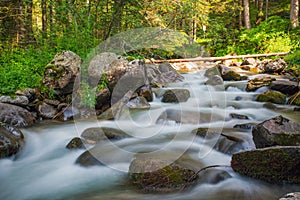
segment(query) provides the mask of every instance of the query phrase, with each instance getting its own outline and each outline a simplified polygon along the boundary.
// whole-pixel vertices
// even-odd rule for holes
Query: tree
[[[249,0],[245,0],[243,1],[244,5],[244,20],[246,29],[249,29],[247,30],[251,29],[250,14]]]
[[[299,13],[299,0],[291,0],[290,7],[290,20],[292,28],[295,28],[299,26],[299,19],[298,21]]]

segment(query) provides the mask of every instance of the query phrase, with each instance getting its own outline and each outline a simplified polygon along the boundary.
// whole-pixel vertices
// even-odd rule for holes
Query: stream
[[[257,102],[253,100],[258,93],[262,93],[267,88],[261,88],[255,92],[244,92],[247,81],[227,82],[221,87],[208,86],[204,84],[207,79],[204,75],[205,69],[199,71],[182,75],[186,78],[184,82],[171,84],[169,88],[186,88],[190,90],[191,96],[187,102],[177,104],[171,103],[162,103],[159,97],[154,97],[150,110],[126,111],[115,121],[101,121],[95,120],[64,123],[58,122],[42,122],[30,128],[22,129],[26,139],[26,145],[16,156],[0,160],[0,199],[5,200],[66,199],[93,199],[97,200],[116,199],[156,199],[221,200],[225,199],[266,200],[275,200],[289,192],[300,191],[300,185],[272,185],[264,182],[241,176],[233,172],[230,167],[221,167],[220,169],[226,170],[232,177],[217,183],[200,183],[178,193],[160,194],[143,193],[128,184],[127,173],[132,157],[138,152],[152,152],[158,154],[162,152],[174,152],[174,159],[183,154],[197,170],[210,165],[221,165],[230,166],[231,155],[220,152],[214,148],[220,135],[209,136],[209,131],[204,138],[196,136],[191,132],[200,127],[217,130],[242,139],[244,144],[232,147],[231,144],[224,143],[218,146],[219,149],[230,150],[235,152],[253,149],[254,145],[252,139],[251,130],[233,129],[233,125],[247,123],[259,123],[280,114],[300,123],[299,113],[293,112],[293,108],[287,105],[281,105],[275,110],[271,110],[264,107],[264,103]],[[106,166],[81,167],[74,162],[85,150],[70,150],[65,147],[71,139],[79,136],[88,127],[108,127],[120,129],[126,132],[130,137],[114,142],[105,141],[101,143],[99,150],[103,153],[101,160]],[[249,116],[249,120],[231,118],[231,113]],[[258,75],[251,75],[250,80]]]

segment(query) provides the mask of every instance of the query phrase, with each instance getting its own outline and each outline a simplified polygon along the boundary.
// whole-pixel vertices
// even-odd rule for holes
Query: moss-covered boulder
[[[267,148],[241,152],[233,155],[232,157],[231,164],[232,169],[239,174],[258,179],[271,183],[276,184],[282,184],[286,183],[295,184],[300,184],[300,146],[292,146],[288,147],[278,146],[276,147],[271,147]]]
[[[256,101],[263,102],[269,102],[279,104],[285,104],[286,102],[286,100],[287,96],[279,92],[275,91],[268,91],[262,94],[258,95]]]
[[[24,137],[23,133],[18,129],[12,126],[5,124],[1,123],[0,126],[0,158],[8,157],[13,155],[17,153],[24,145],[25,144]]]
[[[268,76],[263,76],[265,77],[258,77],[248,81],[246,88],[246,91],[254,91],[262,87],[266,86],[270,86],[272,82],[276,80],[276,79],[273,78]]]
[[[185,102],[189,99],[190,95],[190,93],[188,89],[172,89],[165,91],[165,93],[164,93],[161,101],[167,103],[174,103]]]
[[[300,106],[300,92],[299,92],[295,94],[289,98],[288,103],[292,105]]]
[[[197,174],[192,170],[176,162],[171,163],[167,160],[162,159],[158,158],[149,158],[148,156],[142,157],[144,156],[139,156],[132,160],[131,164],[130,162],[129,173],[130,181],[136,186],[145,192],[163,192],[161,193],[169,192],[173,192],[181,190],[186,187],[194,183],[197,178]]]
[[[281,116],[277,116],[277,117],[267,120],[259,124],[258,124],[253,128],[252,133],[254,142],[257,148],[261,148],[278,145],[287,146],[291,146],[300,145],[300,124],[299,124]]]

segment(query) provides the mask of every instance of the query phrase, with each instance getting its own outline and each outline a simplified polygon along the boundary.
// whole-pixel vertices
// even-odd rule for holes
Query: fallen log
[[[192,58],[178,59],[160,60],[156,60],[152,59],[150,60],[146,60],[146,63],[162,63],[167,62],[171,63],[190,62],[196,62],[205,61],[212,62],[225,60],[236,59],[255,58],[263,57],[280,56],[284,56],[288,54],[288,52],[280,52],[278,53],[259,54],[243,55],[232,56],[214,57],[200,57]]]

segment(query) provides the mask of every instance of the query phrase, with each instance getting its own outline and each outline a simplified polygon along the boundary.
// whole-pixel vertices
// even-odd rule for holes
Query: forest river
[[[171,84],[169,88],[187,88],[192,95],[187,102],[177,104],[171,103],[162,103],[159,97],[154,94],[154,100],[151,104],[151,110],[127,111],[121,114],[120,119],[113,121],[102,121],[94,120],[69,123],[42,122],[30,128],[22,129],[26,139],[26,145],[15,157],[0,160],[0,199],[4,200],[67,199],[93,199],[97,200],[108,199],[157,199],[220,200],[228,199],[263,200],[275,200],[289,192],[300,191],[300,185],[274,185],[239,175],[230,169],[231,154],[222,153],[217,149],[225,149],[236,152],[255,148],[252,139],[251,130],[233,129],[233,125],[247,123],[258,123],[276,116],[280,114],[299,123],[300,116],[288,105],[278,106],[278,109],[272,110],[264,107],[264,103],[253,101],[256,95],[263,92],[266,88],[261,88],[255,92],[245,92],[246,81],[234,82],[227,82],[221,87],[216,87],[205,85],[204,69],[192,73],[184,74],[185,82]],[[163,149],[188,156],[199,170],[204,167],[214,165],[223,165],[219,168],[226,171],[232,176],[216,183],[199,183],[180,192],[163,194],[145,193],[139,191],[128,183],[128,169],[135,152],[159,151]],[[76,159],[86,150],[70,150],[65,147],[71,139],[79,136],[88,127],[110,127],[120,129],[132,136],[112,143],[108,141],[101,143],[103,162],[107,165],[101,166],[83,167],[75,163]],[[219,129],[219,130],[244,139],[243,145],[237,145],[233,147],[226,143],[220,144],[215,148],[219,135],[211,137],[208,132],[204,139],[191,133],[199,127]],[[249,116],[249,120],[230,118],[231,113]],[[162,117],[164,113],[169,113],[172,111],[168,117]]]

